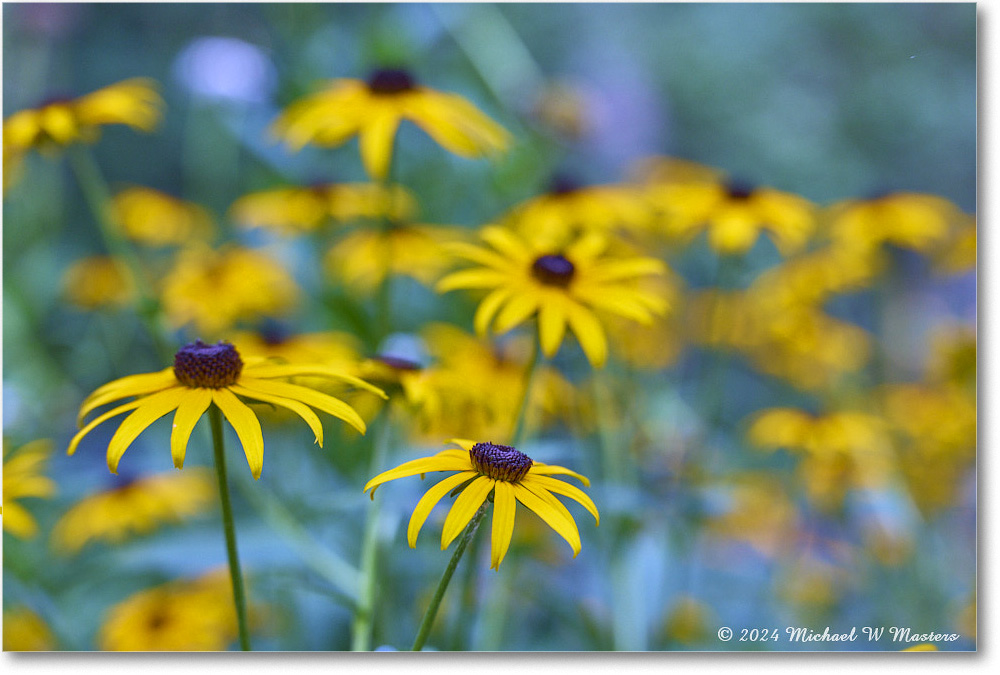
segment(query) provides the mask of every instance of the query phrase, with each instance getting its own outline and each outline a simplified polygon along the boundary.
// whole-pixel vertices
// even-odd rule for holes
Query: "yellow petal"
[[[346,422],[363,434],[366,430],[365,422],[355,410],[348,404],[336,398],[303,386],[283,382],[259,380],[245,377],[240,380],[241,387],[248,391],[250,396],[255,396],[259,392],[265,395],[271,394],[276,396],[299,401],[336,417]]]
[[[429,489],[418,502],[411,516],[407,532],[408,543],[411,548],[415,548],[417,538],[420,530],[434,507],[444,496],[463,483],[476,475],[475,471],[467,471],[447,477]]]
[[[473,268],[452,273],[441,279],[436,288],[438,293],[443,293],[458,289],[475,289],[495,287],[507,281],[508,275],[496,270],[488,268]]]
[[[188,441],[195,425],[211,404],[212,400],[212,390],[200,388],[198,389],[191,389],[178,406],[174,417],[171,438],[171,453],[174,466],[179,469],[183,467]]]
[[[532,260],[533,254],[529,247],[523,242],[508,228],[497,226],[488,226],[483,228],[480,234],[481,238],[497,250],[508,260],[508,264],[512,262],[519,264],[527,264]]]
[[[37,535],[38,529],[37,523],[27,510],[21,505],[15,502],[8,501],[3,505],[2,522],[2,529],[21,539],[29,539]]]
[[[590,272],[590,278],[596,281],[602,282],[619,281],[644,276],[664,274],[667,268],[664,262],[654,258],[628,258],[604,261],[596,264]]]
[[[566,314],[563,302],[548,302],[542,304],[539,310],[538,319],[540,344],[543,354],[547,357],[553,357],[558,350],[564,336],[566,324]]]
[[[604,331],[600,323],[591,311],[573,302],[567,302],[566,306],[570,327],[577,338],[585,354],[592,365],[597,368],[603,367],[607,357],[607,343]]]
[[[263,456],[263,437],[259,421],[253,411],[236,397],[230,390],[224,388],[213,391],[213,402],[217,405],[236,432],[240,440],[252,474],[255,480],[259,478],[262,472]]]
[[[510,289],[506,288],[498,288],[485,297],[480,303],[474,317],[474,329],[478,335],[485,335],[494,317],[502,304],[508,300],[512,294]]]
[[[242,372],[243,378],[264,379],[284,378],[299,376],[316,376],[339,380],[373,393],[384,399],[389,398],[383,390],[356,377],[344,373],[333,367],[313,364],[306,365],[294,364],[282,364],[278,365],[265,362],[261,364],[247,365]],[[241,377],[240,384],[246,384]]]
[[[513,485],[505,481],[497,481],[495,486],[492,529],[491,568],[496,570],[504,558],[511,542],[515,520],[516,502]]]
[[[529,475],[569,475],[581,481],[586,486],[590,487],[590,482],[588,478],[578,473],[557,465],[549,465],[535,461],[529,470]]]
[[[510,260],[488,249],[472,244],[465,242],[448,242],[442,245],[444,250],[453,255],[481,265],[501,271],[509,270],[511,266]]]
[[[468,456],[461,458],[447,457],[435,457],[423,458],[406,462],[393,469],[384,472],[371,479],[364,487],[363,492],[373,489],[388,481],[434,471],[463,471],[474,470]]]
[[[248,398],[260,400],[265,402],[284,407],[298,414],[309,426],[312,431],[319,446],[323,447],[323,428],[320,419],[307,405],[285,397],[276,396],[257,390],[252,390],[240,385],[231,385],[230,390],[234,393]]]
[[[515,497],[530,510],[535,513],[569,543],[576,558],[581,549],[581,543],[578,530],[572,518],[565,509],[555,498],[549,495],[547,500],[521,484],[514,484]],[[543,489],[539,491],[543,494],[548,494]]]
[[[597,523],[599,526],[600,517],[596,506],[589,496],[577,487],[566,482],[542,475],[532,475],[530,472],[521,482],[530,487],[538,486],[553,493],[560,494],[575,500],[582,505],[594,516]]]
[[[117,466],[123,454],[139,434],[155,421],[177,408],[191,391],[185,387],[177,387],[155,393],[141,399],[138,408],[126,418],[113,436],[109,444],[107,452],[107,464],[112,473],[117,473]]]
[[[442,532],[441,549],[444,550],[461,532],[469,522],[486,499],[493,487],[496,481],[485,476],[480,476],[467,486],[456,499],[445,521]]]
[[[448,440],[445,442],[459,445],[464,451],[470,451],[473,446],[478,442],[470,439],[453,438]]]
[[[162,390],[178,384],[172,367],[155,373],[148,373],[129,376],[115,380],[102,386],[90,394],[84,401],[79,412],[77,422],[79,426],[88,413],[102,405],[125,397],[143,395]]]
[[[359,134],[360,149],[362,161],[369,175],[379,180],[383,180],[387,176],[392,155],[393,140],[400,121],[399,113],[393,107],[381,107],[371,112],[371,116],[362,127]]]
[[[498,333],[504,333],[526,320],[538,309],[538,293],[513,293],[509,300],[497,317],[493,329]]]
[[[73,455],[82,439],[92,430],[97,426],[107,420],[130,410],[133,410],[141,405],[145,399],[139,399],[117,407],[101,415],[93,420],[75,434],[69,445],[67,452],[68,455]]]

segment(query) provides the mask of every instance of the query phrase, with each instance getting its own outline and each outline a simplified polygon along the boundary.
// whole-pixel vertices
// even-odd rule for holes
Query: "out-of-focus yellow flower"
[[[21,539],[30,539],[38,534],[38,526],[32,515],[28,511],[18,500],[25,498],[49,498],[56,493],[56,484],[44,474],[45,466],[52,452],[52,442],[47,439],[34,440],[15,450],[5,438],[3,442],[2,511],[3,530]]]
[[[540,249],[508,229],[489,225],[480,234],[490,249],[458,242],[449,246],[453,254],[483,266],[451,273],[436,284],[439,292],[461,289],[492,289],[479,305],[474,320],[476,332],[483,335],[491,325],[498,334],[506,332],[537,314],[539,342],[544,355],[552,357],[561,345],[568,325],[576,336],[587,358],[594,367],[603,367],[607,356],[607,340],[596,311],[606,311],[649,326],[654,315],[666,312],[667,300],[636,286],[636,280],[664,273],[666,268],[662,261],[647,257],[612,257],[605,254],[609,244],[606,237],[593,233],[577,238],[562,250]]]
[[[82,425],[87,415],[100,407],[127,398],[134,398],[98,416],[80,430],[70,442],[67,453],[73,455],[82,439],[97,426],[114,417],[130,412],[110,440],[107,450],[107,463],[110,471],[115,474],[121,457],[135,439],[156,420],[175,411],[170,450],[175,467],[182,468],[190,435],[203,415],[213,404],[234,428],[241,443],[253,476],[257,480],[262,472],[264,443],[260,424],[254,412],[239,397],[287,408],[301,417],[313,431],[317,443],[323,447],[323,426],[313,407],[346,422],[363,434],[366,424],[352,407],[340,400],[304,386],[284,381],[302,375],[335,379],[382,396],[384,392],[358,378],[321,364],[275,364],[264,359],[243,359],[232,345],[224,342],[209,346],[199,340],[182,348],[176,353],[173,367],[157,372],[129,376],[107,383],[90,394],[82,403],[78,416],[78,424]]]
[[[745,253],[753,246],[762,230],[768,230],[781,254],[788,255],[797,251],[806,244],[816,225],[816,207],[809,201],[796,195],[765,187],[758,187],[734,180],[687,178],[682,171],[677,173],[681,178],[646,183],[645,190],[648,197],[661,212],[661,226],[666,236],[685,239],[695,236],[702,228],[707,229],[709,245],[721,254],[734,255]]]
[[[739,476],[726,487],[730,507],[707,525],[707,532],[728,539],[746,542],[764,556],[773,557],[788,550],[798,533],[798,516],[794,505],[780,481],[764,474],[750,473]]]
[[[355,135],[359,136],[361,158],[367,172],[375,179],[384,180],[388,172],[396,131],[402,119],[408,119],[425,131],[442,147],[463,157],[479,157],[505,150],[509,144],[509,133],[461,96],[440,92],[417,84],[408,72],[401,70],[379,70],[367,82],[353,79],[335,79],[323,90],[291,104],[274,123],[271,132],[296,152],[309,142],[322,146],[339,146]]]
[[[756,413],[746,434],[753,445],[769,451],[781,448],[804,453],[799,466],[799,473],[811,500],[825,508],[834,507],[840,504],[847,490],[853,488],[872,488],[884,485],[894,472],[896,464],[894,450],[888,424],[880,417],[861,412],[845,411],[816,416],[794,408],[775,408]]]
[[[292,277],[280,263],[262,252],[235,246],[226,246],[216,251],[206,246],[195,246],[179,252],[172,269],[163,280],[162,300],[167,317],[172,324],[179,327],[193,322],[196,330],[203,335],[215,337],[240,321],[255,321],[264,317],[280,316],[292,308],[298,297],[298,289]]]
[[[636,162],[631,172],[633,181],[648,185],[683,183],[692,182],[709,182],[722,180],[725,176],[724,172],[693,161],[680,158],[663,156],[654,156],[644,158]]]
[[[567,176],[556,176],[548,192],[531,198],[516,206],[503,218],[503,222],[538,248],[560,248],[580,235],[591,232],[611,234],[617,231],[642,231],[650,224],[653,215],[652,207],[640,189],[630,184],[581,186]]]
[[[926,378],[929,383],[954,386],[974,391],[977,380],[977,334],[974,326],[953,325],[939,328],[931,336],[931,354],[927,368]]]
[[[160,121],[163,102],[158,93],[155,81],[145,78],[134,78],[116,83],[76,99],[52,100],[36,108],[19,111],[3,121],[3,142],[5,153],[22,153],[34,148],[45,150],[66,146],[76,142],[97,142],[101,125],[124,124],[145,132],[152,131]]]
[[[225,570],[211,572],[197,579],[174,581],[136,593],[113,607],[105,615],[97,637],[98,648],[105,651],[225,651],[239,634],[229,578]],[[251,623],[254,615],[251,611]]]
[[[459,472],[442,480],[428,490],[415,507],[408,527],[407,536],[410,547],[414,549],[419,531],[432,510],[443,497],[457,488],[462,488],[444,523],[441,544],[442,551],[460,534],[489,496],[493,494],[492,543],[491,568],[498,569],[507,552],[513,534],[517,501],[536,514],[569,543],[576,557],[581,549],[580,536],[573,516],[554,495],[560,495],[575,500],[590,512],[599,525],[599,514],[594,503],[582,490],[564,481],[556,479],[552,475],[569,475],[589,486],[589,479],[566,468],[534,461],[513,447],[456,438],[453,442],[461,448],[442,451],[431,457],[411,461],[375,476],[364,487],[365,492],[371,490],[372,500],[377,487],[388,481],[430,472],[449,471]]]
[[[668,269],[662,276],[650,277],[637,281],[639,287],[666,300],[667,310],[661,315],[655,315],[650,326],[637,330],[633,322],[617,316],[610,316],[605,323],[612,352],[619,356],[625,362],[637,368],[650,369],[661,369],[669,366],[677,360],[684,346],[684,332],[680,324],[684,317],[682,283],[681,278]]]
[[[116,545],[134,535],[148,534],[164,524],[181,522],[206,511],[215,505],[216,493],[213,471],[197,468],[180,474],[171,472],[141,478],[121,486],[84,497],[67,511],[53,527],[51,542],[55,551],[66,554],[75,554],[92,541],[101,541]]]
[[[66,269],[62,277],[63,294],[69,302],[85,310],[92,310],[102,307],[123,307],[132,304],[136,297],[135,282],[126,265],[116,258],[108,256],[93,256],[76,261]]]
[[[932,643],[922,643],[901,650],[899,651],[906,652],[921,652],[938,651],[938,648]]]
[[[753,283],[751,287],[754,299],[757,303],[771,307],[775,313],[804,306],[817,308],[832,295],[853,292],[870,286],[881,269],[881,259],[869,253],[859,254],[854,250],[828,246],[821,249],[789,259],[762,273]]]
[[[390,355],[381,355],[361,362],[359,374],[366,380],[372,382],[390,393],[390,403],[403,408],[407,418],[416,420],[416,431],[439,428],[444,422],[442,402],[441,383],[437,371],[406,359]],[[373,407],[371,411],[372,415],[383,405],[383,401],[372,401],[370,397],[365,397],[364,401],[358,402]],[[392,396],[393,391],[402,393],[401,397]],[[366,412],[363,405],[362,412]]]
[[[963,218],[960,224],[954,228],[951,238],[934,255],[934,267],[940,274],[959,274],[967,272],[976,268],[977,260],[977,224],[975,216],[963,214]]]
[[[963,222],[966,217],[956,205],[943,198],[932,195],[906,192],[899,192],[861,200],[845,200],[830,207],[826,215],[829,234],[835,245],[850,248],[872,249],[884,244],[890,244],[927,253],[937,248],[948,240],[953,227]]]
[[[126,236],[135,241],[152,246],[163,246],[186,243],[195,238],[206,239],[213,233],[213,219],[207,210],[196,204],[184,201],[152,188],[136,186],[124,190],[113,197],[112,204],[116,219]]]
[[[262,358],[285,363],[315,363],[333,367],[355,375],[360,361],[360,340],[353,335],[345,332],[331,331],[314,333],[290,334],[277,322],[267,322],[258,332],[241,331],[230,334],[230,341],[242,355],[251,358]]]
[[[368,183],[348,183],[344,184],[322,184],[305,187],[285,187],[251,193],[237,199],[230,208],[230,217],[242,227],[271,227],[288,236],[316,230],[329,220],[342,223],[365,219],[375,220],[385,218],[392,221],[407,220],[417,212],[417,202],[411,193],[400,185],[384,185]]]
[[[3,651],[23,652],[28,651],[52,651],[56,645],[54,637],[45,622],[35,613],[25,607],[16,607],[5,611],[2,616],[3,626]]]
[[[710,636],[712,625],[712,612],[706,604],[690,596],[681,596],[675,602],[665,620],[664,627],[664,633],[667,638],[685,646],[693,646]]]
[[[452,258],[442,245],[445,241],[456,241],[464,235],[465,229],[426,225],[406,225],[398,224],[378,230],[359,229],[345,236],[330,248],[325,257],[325,269],[332,278],[342,281],[357,291],[368,293],[378,288],[387,276],[408,276],[427,286],[439,279],[452,262]]]

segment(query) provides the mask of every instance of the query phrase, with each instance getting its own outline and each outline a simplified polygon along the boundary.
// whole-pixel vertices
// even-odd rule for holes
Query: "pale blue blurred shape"
[[[226,37],[202,37],[192,41],[180,52],[174,62],[173,73],[176,80],[193,94],[206,99],[253,103],[262,103],[268,101],[275,90],[277,79],[276,68],[263,50],[256,46],[238,39]]]

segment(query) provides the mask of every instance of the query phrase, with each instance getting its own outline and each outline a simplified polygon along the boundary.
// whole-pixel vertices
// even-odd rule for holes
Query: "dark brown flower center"
[[[401,69],[382,69],[374,72],[370,77],[368,81],[368,86],[371,92],[378,94],[395,94],[411,90],[415,87],[415,82],[411,75],[406,71]]]
[[[548,190],[551,195],[565,195],[573,193],[580,189],[580,183],[565,174],[556,174],[552,179]]]
[[[573,263],[563,256],[556,254],[541,255],[533,262],[531,270],[534,277],[543,284],[565,288],[569,285],[573,278],[575,271]]]
[[[236,383],[242,371],[243,363],[238,353],[232,344],[221,342],[215,345],[208,345],[198,340],[194,343],[188,344],[175,354],[174,371],[177,380],[188,387],[221,389]]]
[[[522,479],[528,472],[533,463],[528,456],[510,446],[500,445],[489,442],[481,442],[474,445],[470,451],[470,458],[473,465],[478,472],[492,479],[510,482],[516,482]]]
[[[726,192],[731,199],[740,200],[748,199],[754,192],[756,188],[753,184],[747,181],[738,179],[733,179],[728,182],[726,186]]]

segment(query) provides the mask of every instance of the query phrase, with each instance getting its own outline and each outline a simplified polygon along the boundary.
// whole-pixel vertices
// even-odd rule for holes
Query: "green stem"
[[[530,396],[535,373],[538,364],[541,359],[541,352],[537,340],[533,341],[532,354],[524,375],[524,389],[523,389],[517,417],[511,435],[511,443],[515,448],[523,442],[526,431],[526,422],[528,409],[530,402]]]
[[[359,596],[352,625],[352,651],[369,651],[371,648],[378,547],[379,502],[374,502],[368,511],[364,530],[360,565],[361,579]],[[382,424],[374,444],[368,475],[375,476],[383,466],[391,438],[391,418],[387,407],[383,412]]]
[[[81,190],[98,226],[98,230],[109,253],[124,262],[134,280],[139,297],[137,312],[141,320],[145,323],[156,348],[161,357],[168,361],[173,355],[173,350],[169,348],[159,318],[160,306],[145,275],[144,267],[137,254],[122,234],[114,218],[111,192],[97,164],[89,150],[83,146],[75,145],[68,149],[67,154]]]
[[[221,410],[213,404],[209,411],[219,489],[230,574],[237,617],[240,644],[243,651],[251,651],[246,609],[246,601],[243,580],[238,558],[234,522],[227,481],[224,453],[224,445]]]
[[[470,544],[469,556],[473,563],[466,566],[460,583],[462,588],[459,600],[459,610],[452,624],[451,634],[452,638],[450,646],[450,651],[461,651],[467,642],[467,638],[473,622],[471,615],[475,602],[475,587],[479,569],[475,563],[484,538],[480,536],[474,536]]]
[[[455,551],[444,572],[421,622],[420,626],[411,651],[421,651],[427,639],[442,600],[454,572],[464,552],[485,514],[488,501],[483,503],[464,530]]]

